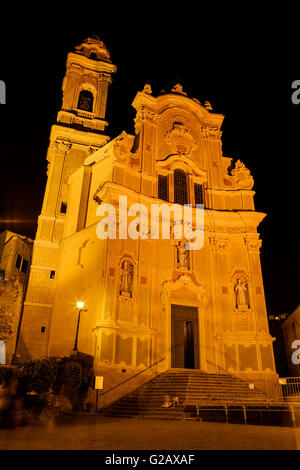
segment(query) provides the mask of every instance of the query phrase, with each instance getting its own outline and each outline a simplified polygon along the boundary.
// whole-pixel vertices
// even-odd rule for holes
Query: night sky
[[[212,17],[195,15],[181,5],[163,13],[151,5],[145,5],[145,10],[132,12],[117,7],[113,18],[108,11],[103,13],[100,6],[92,9],[88,15],[78,14],[77,18],[57,11],[51,14],[45,8],[38,18],[28,15],[23,22],[20,10],[18,24],[10,32],[1,30],[1,58],[0,79],[5,81],[7,89],[7,104],[0,106],[0,144],[1,166],[0,230],[8,229],[34,237],[46,182],[46,155],[50,130],[61,104],[61,89],[67,53],[85,38],[93,34],[98,35],[108,48],[113,62],[118,68],[109,91],[107,118],[110,124],[106,132],[113,138],[123,131],[134,133],[133,120],[136,111],[130,106],[137,92],[142,90],[146,81],[151,84],[154,97],[162,90],[170,90],[177,82],[181,83],[185,92],[201,101],[210,101],[215,112],[226,115],[223,126],[223,156],[240,159],[250,170],[255,180],[255,209],[269,214],[259,227],[263,242],[261,257],[267,304],[269,314],[291,313],[300,303],[299,283],[298,196],[299,180],[300,106],[293,105],[291,99],[291,85],[298,75],[282,78],[284,69],[279,50],[268,33],[260,36],[258,19],[248,30],[243,22],[235,23],[224,19],[223,26],[216,25]]]

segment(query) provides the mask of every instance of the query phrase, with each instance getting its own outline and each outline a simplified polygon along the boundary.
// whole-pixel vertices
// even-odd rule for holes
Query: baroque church
[[[214,373],[218,367],[241,378],[276,380],[277,376],[274,363],[272,338],[269,332],[260,259],[261,242],[257,228],[266,215],[254,210],[253,176],[241,161],[235,161],[222,155],[221,128],[224,116],[214,112],[208,101],[203,106],[197,99],[187,96],[179,83],[170,91],[153,96],[149,83],[135,95],[132,105],[136,111],[134,136],[123,132],[111,141],[105,132],[107,124],[105,119],[108,90],[116,68],[105,45],[96,37],[89,37],[68,54],[62,87],[63,93],[62,106],[51,129],[47,158],[48,164],[46,188],[35,240],[18,346],[18,353],[23,361],[50,355],[59,356],[68,355],[73,351],[75,338],[78,350],[93,355],[96,373],[104,378],[105,389],[155,364],[158,371],[185,369],[196,369]],[[141,204],[150,210],[152,204],[176,205],[204,206],[204,243],[201,249],[187,250],[187,240],[138,237],[121,237],[101,239],[97,236],[98,208],[109,202],[119,214],[119,196],[127,196],[128,205]],[[78,310],[77,301],[84,302],[84,308]]]

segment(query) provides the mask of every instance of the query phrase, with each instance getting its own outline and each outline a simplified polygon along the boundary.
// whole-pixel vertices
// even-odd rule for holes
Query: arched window
[[[78,109],[84,110],[85,111],[92,112],[93,110],[93,95],[90,91],[86,90],[82,90],[80,93],[78,103]]]
[[[186,173],[182,170],[179,169],[174,171],[174,203],[183,205],[188,204],[188,178]]]
[[[165,201],[169,201],[168,181],[168,177],[164,175],[158,175],[158,198],[161,199]]]
[[[205,203],[204,196],[204,188],[202,184],[195,183],[194,186],[194,193],[195,205],[201,205]]]
[[[96,60],[97,58],[97,54],[95,52],[91,52],[89,58],[90,56],[90,59]]]

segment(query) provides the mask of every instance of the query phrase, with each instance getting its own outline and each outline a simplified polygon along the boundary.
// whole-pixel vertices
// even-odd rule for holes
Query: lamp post
[[[74,352],[78,352],[77,344],[78,342],[78,336],[80,320],[80,316],[82,311],[87,311],[87,309],[84,309],[84,302],[82,301],[78,301],[77,303],[78,313],[77,326],[76,331],[75,342],[73,350]]]

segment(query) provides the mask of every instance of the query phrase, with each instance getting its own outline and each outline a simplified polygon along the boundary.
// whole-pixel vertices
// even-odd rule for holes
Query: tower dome
[[[97,35],[91,35],[82,42],[82,43],[75,47],[75,53],[85,56],[93,60],[102,60],[106,61],[111,62],[110,54],[107,48]]]

